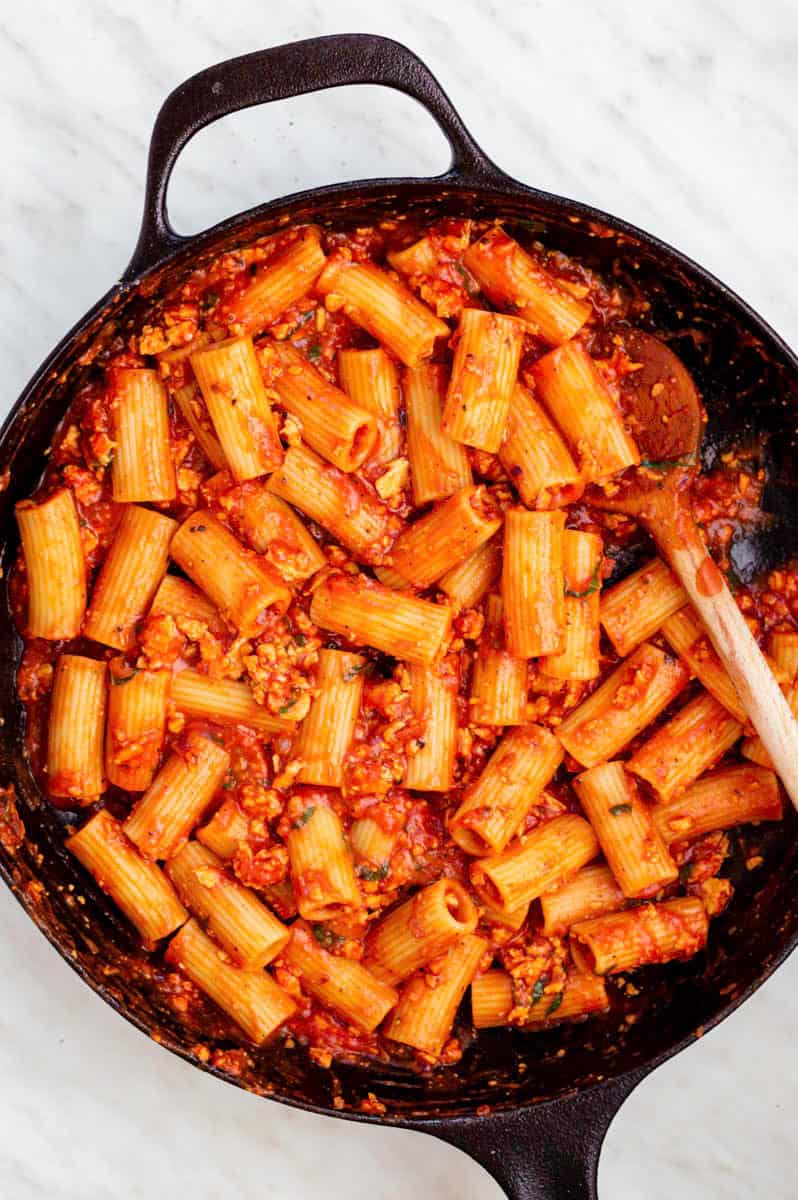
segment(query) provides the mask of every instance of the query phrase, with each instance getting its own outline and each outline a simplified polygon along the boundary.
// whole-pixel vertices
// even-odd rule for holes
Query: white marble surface
[[[255,0],[220,6],[207,0],[32,0],[4,8],[0,28],[0,134],[5,154],[0,186],[0,355],[4,411],[50,346],[121,272],[135,240],[149,127],[160,98],[186,75],[220,58],[316,33],[358,30],[393,35],[414,47],[438,74],[476,137],[507,170],[528,181],[614,210],[676,243],[738,289],[792,344],[798,344],[796,200],[798,179],[798,9],[792,0],[568,0],[519,0],[508,6],[493,0],[332,0],[274,5]],[[482,1171],[457,1152],[418,1135],[348,1126],[263,1103],[191,1070],[135,1032],[83,987],[4,893],[0,898],[0,1195],[11,1200],[100,1200],[189,1193],[198,1200],[269,1199],[392,1200],[416,1194],[447,1200],[496,1200],[500,1191]],[[792,961],[735,1017],[647,1080],[627,1103],[607,1138],[600,1175],[603,1200],[706,1200],[791,1199],[796,1194],[792,1115],[798,1103],[798,961]],[[441,137],[411,101],[372,89],[309,97],[231,118],[199,136],[183,157],[171,192],[176,227],[186,233],[269,196],[348,176],[441,170],[447,158]]]

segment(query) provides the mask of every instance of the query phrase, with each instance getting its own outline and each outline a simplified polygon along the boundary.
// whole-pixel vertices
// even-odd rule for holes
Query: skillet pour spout
[[[213,66],[186,81],[165,100],[152,136],[141,234],[125,276],[56,347],[21,395],[0,434],[0,475],[10,471],[10,486],[0,495],[0,562],[6,582],[18,547],[12,507],[32,490],[71,389],[90,371],[91,346],[126,334],[160,297],[200,263],[291,223],[362,224],[403,213],[428,218],[465,215],[508,223],[532,221],[541,239],[650,298],[646,322],[681,357],[697,384],[709,416],[701,451],[708,466],[734,441],[756,445],[769,479],[765,502],[772,519],[747,537],[739,561],[762,571],[798,552],[798,360],[767,324],[730,290],[676,250],[629,224],[590,207],[528,187],[504,174],[477,146],[432,74],[410,50],[386,38],[357,34],[319,38],[262,51]],[[693,960],[641,972],[638,995],[623,998],[604,1021],[528,1035],[514,1029],[489,1030],[466,1047],[460,1063],[424,1074],[381,1063],[342,1063],[326,1071],[278,1041],[250,1054],[235,1075],[224,1056],[232,1044],[224,1031],[202,1037],[211,1052],[206,1062],[196,1056],[197,1031],[181,1023],[165,1000],[161,979],[112,905],[63,849],[64,828],[77,814],[57,811],[38,793],[24,749],[23,713],[14,693],[20,651],[6,590],[5,620],[0,625],[0,782],[14,785],[25,836],[11,836],[10,799],[0,804],[0,874],[41,930],[83,979],[130,1022],[197,1067],[273,1100],[317,1113],[426,1131],[468,1152],[517,1200],[588,1200],[595,1197],[600,1144],[618,1107],[642,1077],[733,1011],[790,954],[798,939],[798,907],[792,902],[796,870],[796,813],[757,839],[764,866],[755,871],[734,868],[735,899],[714,927],[708,950]],[[253,105],[347,84],[382,84],[414,97],[441,127],[452,148],[452,166],[439,178],[384,179],[323,187],[265,204],[191,238],[181,237],[170,225],[166,200],[169,177],[182,148],[199,129],[221,117]],[[619,573],[636,565],[632,556],[618,564]],[[385,1110],[380,1116],[368,1102],[371,1093]]]

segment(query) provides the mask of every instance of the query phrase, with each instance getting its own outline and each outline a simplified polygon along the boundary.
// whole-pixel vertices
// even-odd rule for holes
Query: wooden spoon
[[[794,806],[798,809],[798,724],[785,699],[723,577],[710,555],[692,516],[688,494],[698,467],[697,453],[703,421],[703,411],[695,385],[683,363],[658,338],[634,329],[619,332],[623,350],[642,368],[626,376],[623,385],[633,431],[642,455],[642,464],[607,484],[590,488],[588,499],[597,507],[633,515],[646,528],[683,585],[735,687],[749,719],[762,740]]]

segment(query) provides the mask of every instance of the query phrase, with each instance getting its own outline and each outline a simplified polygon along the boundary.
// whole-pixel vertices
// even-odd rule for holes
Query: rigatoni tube
[[[546,509],[560,507],[573,502],[581,493],[583,486],[580,473],[561,435],[547,414],[528,389],[517,383],[512,393],[503,440],[498,452],[500,461],[526,507]]]
[[[248,685],[242,681],[216,678],[190,668],[174,673],[171,694],[171,699],[175,708],[185,716],[196,719],[213,721],[223,725],[241,724],[266,733],[292,733],[296,727],[296,719],[292,719],[289,712],[283,716],[272,713],[262,705],[257,703]]]
[[[563,536],[565,516],[562,512],[535,512],[514,508],[505,513],[502,591],[507,651],[516,657],[524,659],[557,652],[562,648],[565,617],[563,557]]]
[[[442,428],[442,414],[448,379],[447,367],[438,363],[425,363],[418,367],[404,372],[403,381],[407,420],[407,444],[414,504],[418,506],[452,495],[472,482],[472,472],[465,447]]]
[[[443,663],[431,665],[409,664],[411,703],[416,716],[423,724],[422,745],[408,761],[403,785],[410,790],[445,792],[452,787],[457,741],[457,700],[459,677],[456,665],[446,659]]]
[[[314,226],[306,226],[298,231],[297,238],[275,254],[259,269],[247,288],[226,305],[225,316],[228,324],[239,333],[255,334],[265,329],[290,307],[303,298],[310,290],[324,266],[326,259],[320,243],[320,230]]]
[[[365,329],[407,366],[414,367],[431,356],[438,339],[449,336],[449,327],[441,320],[402,283],[372,263],[358,263],[338,257],[330,258],[317,283],[318,292],[327,297],[328,308],[341,306],[348,317]]]
[[[566,814],[546,822],[524,835],[499,854],[479,859],[472,864],[470,870],[471,881],[479,897],[490,904],[512,911],[565,882],[599,853],[599,845],[591,826],[582,818],[574,814]]]
[[[409,1046],[431,1057],[439,1057],[451,1032],[455,1016],[466,990],[471,983],[488,948],[488,941],[471,933],[461,938],[439,958],[430,963],[405,983],[396,1006],[385,1025],[383,1033],[387,1038]]]
[[[241,884],[225,870],[223,862],[208,847],[191,839],[166,865],[165,870],[185,906],[205,924],[209,932],[237,965],[249,970],[259,970],[278,955],[289,939],[290,931],[272,913],[252,891]]]
[[[378,428],[374,413],[357,405],[343,391],[332,384],[292,345],[286,342],[274,342],[262,347],[260,355],[282,406],[301,422],[303,438],[313,450],[344,472],[353,472],[372,454],[377,442]]]
[[[292,756],[302,761],[302,767],[297,777],[298,782],[339,788],[343,785],[345,759],[354,735],[359,712],[364,680],[363,673],[369,661],[362,656],[332,649],[321,649],[319,653],[315,696],[293,743]]]
[[[528,725],[509,731],[497,746],[477,780],[466,791],[462,801],[450,822],[449,831],[454,840],[468,853],[476,855],[499,854],[519,829],[528,813],[558,769],[564,757],[562,747],[552,732],[542,726]],[[508,907],[516,908],[526,901],[522,898]]]
[[[506,651],[503,629],[503,604],[500,595],[491,594],[486,598],[484,631],[474,661],[469,705],[471,721],[478,725],[509,726],[521,725],[525,723],[528,688],[528,665],[526,660],[512,656]]]
[[[350,913],[362,906],[362,899],[354,869],[351,852],[346,843],[340,819],[334,810],[316,799],[310,788],[305,809],[293,822],[286,839],[292,880],[299,912],[308,921],[326,921]]]
[[[701,899],[687,897],[666,901],[660,904],[645,904],[576,924],[572,927],[570,943],[574,959],[579,967],[603,975],[628,971],[644,965],[664,963],[676,959],[689,959],[706,945],[708,930],[708,917]]]
[[[557,735],[569,753],[585,767],[592,767],[615,756],[671,703],[688,682],[689,673],[682,663],[649,643],[643,643],[626,661],[620,664],[601,686],[567,716],[557,730]]]
[[[396,1003],[398,995],[393,988],[377,979],[368,969],[359,962],[329,953],[318,942],[313,931],[301,920],[292,925],[290,941],[283,955],[283,963],[297,975],[303,988],[321,1003],[339,1013],[347,1022],[366,1032],[373,1032]]]
[[[60,488],[42,501],[26,500],[16,504],[15,512],[24,556],[28,590],[28,604],[26,630],[28,636],[56,640],[73,638],[79,634],[86,606],[87,592],[85,559],[81,540],[79,519],[72,492],[67,488]]]
[[[399,536],[391,552],[391,562],[394,570],[421,589],[428,587],[453,567],[469,557],[501,527],[501,513],[485,487],[470,485],[434,508],[411,525]]]
[[[77,832],[67,839],[65,844],[94,878],[102,890],[110,896],[149,945],[169,935],[187,919],[188,915],[166,877],[157,865],[144,858],[126,836],[120,823],[107,810],[102,809]]]
[[[166,952],[166,961],[176,966],[242,1029],[247,1038],[257,1045],[262,1045],[296,1012],[296,1002],[264,971],[248,971],[232,965],[227,957],[203,931],[195,919],[188,921],[170,943]]]
[[[191,355],[191,364],[226,459],[235,480],[242,481],[273,471],[282,461],[282,449],[278,433],[277,420],[267,396],[257,357],[251,338],[244,336],[210,344]]]
[[[556,346],[574,336],[591,315],[592,310],[589,302],[572,294],[565,285],[549,272],[502,229],[497,227],[490,230],[467,250],[462,261],[490,300],[500,307],[509,307],[535,335]]]
[[[666,564],[656,557],[602,593],[600,605],[600,621],[617,653],[624,657],[655,633],[665,621],[687,602],[687,596],[681,584]]]
[[[573,779],[574,787],[584,810],[595,832],[608,863],[626,898],[632,899],[651,896],[678,878],[678,869],[656,827],[650,807],[641,797],[635,780],[630,777],[622,762],[611,762],[594,767]]]
[[[609,867],[603,863],[587,865],[579,871],[565,885],[541,895],[540,901],[543,918],[543,933],[548,937],[562,937],[573,924],[623,908],[626,902],[624,894]]]
[[[474,933],[478,918],[477,908],[462,885],[451,879],[442,879],[423,888],[377,923],[367,936],[364,964],[379,979],[391,985],[401,982],[466,934]]]
[[[93,803],[106,788],[103,749],[106,703],[106,663],[81,656],[62,654],[56,665],[48,719],[47,758],[48,792],[52,797],[67,798],[81,805]]]
[[[609,999],[603,977],[588,972],[572,971],[567,977],[561,991],[543,993],[528,1009],[523,1021],[514,1020],[512,1024],[519,1024],[524,1028],[543,1028],[549,1024],[582,1019],[592,1014],[608,1011]],[[511,1012],[516,1008],[512,976],[504,970],[492,969],[474,979],[471,990],[472,1021],[476,1029],[507,1025]]]
[[[151,783],[157,768],[165,733],[168,698],[172,675],[168,669],[150,670],[131,667],[121,658],[114,658],[109,665],[109,683],[105,759],[107,776],[111,783],[129,792],[144,791]]]
[[[115,449],[111,472],[114,500],[118,502],[160,502],[172,500],[177,494],[176,473],[170,445],[168,410],[166,391],[157,372],[153,370],[114,368],[109,374],[110,409]]]
[[[207,735],[192,729],[181,745],[175,749],[143,796],[137,803],[124,825],[126,834],[146,857],[153,859],[167,859],[176,853],[202,818],[227,772],[230,760],[227,752]]]
[[[280,612],[286,611],[292,594],[272,566],[241,544],[229,530],[210,511],[196,511],[185,520],[173,538],[170,551],[175,561],[206,594],[225,618],[244,636],[255,636],[262,628],[267,609],[273,605]]]
[[[483,310],[467,308],[461,312],[452,371],[442,417],[442,429],[457,441],[493,453],[499,450],[505,430],[512,394],[516,384],[523,338],[523,325],[514,318]]]
[[[662,800],[669,799],[690,784],[717,761],[741,737],[743,726],[708,692],[703,692],[687,704],[638,748],[628,763],[629,770],[648,782]]]
[[[640,455],[612,393],[590,355],[578,341],[570,341],[537,360],[532,371],[538,394],[564,434],[576,458],[580,471],[587,480],[599,481],[640,462]]]
[[[312,621],[321,627],[344,635],[356,644],[371,646],[408,662],[424,664],[433,663],[440,655],[451,630],[451,610],[447,607],[396,592],[364,577],[336,574],[328,577],[313,593],[310,613]]]
[[[146,612],[166,571],[170,545],[178,523],[165,515],[135,505],[124,506],[110,549],[104,560],[93,589],[84,627],[85,635],[95,641],[120,650],[128,649],[133,640],[136,624]]]
[[[298,509],[327,530],[360,561],[367,563],[383,562],[403,523],[364,481],[347,474],[323,460],[304,444],[289,448],[281,468],[274,473],[269,482],[269,490]]]
[[[752,765],[734,765],[706,774],[679,796],[656,805],[653,810],[654,821],[663,839],[669,844],[679,840],[697,838],[703,834],[751,822],[781,820],[783,815],[783,805],[777,776],[772,770]]]
[[[564,624],[562,645],[559,652],[545,656],[540,665],[543,674],[556,678],[580,681],[594,679],[600,674],[600,638],[599,617],[603,540],[596,534],[574,530],[565,530],[562,536],[564,584]]]
[[[343,349],[338,351],[337,362],[341,386],[355,405],[373,414],[377,418],[378,432],[377,443],[372,453],[376,461],[383,463],[392,461],[400,454],[402,446],[402,427],[400,423],[401,394],[396,365],[381,347],[367,350]]]

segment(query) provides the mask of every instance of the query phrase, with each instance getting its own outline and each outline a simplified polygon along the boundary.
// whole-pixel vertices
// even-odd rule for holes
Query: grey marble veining
[[[798,344],[796,197],[798,185],[798,9],[792,0],[590,0],[441,0],[436,7],[413,0],[296,0],[290,7],[249,0],[221,7],[207,0],[28,0],[0,18],[0,124],[5,156],[0,181],[0,349],[4,412],[46,352],[123,270],[138,228],[147,140],[154,113],[166,92],[192,72],[223,57],[313,34],[355,30],[391,34],[415,48],[439,76],[474,135],[504,169],[522,179],[618,213],[678,245],[732,285],[793,344]],[[60,961],[7,895],[0,899],[0,1195],[15,1200],[106,1200],[190,1194],[199,1200],[256,1199],[394,1200],[416,1194],[448,1200],[498,1200],[499,1188],[460,1153],[417,1135],[347,1126],[266,1104],[199,1074],[150,1043],[97,1000]],[[793,1200],[796,1163],[792,1117],[798,1103],[798,962],[788,965],[738,1014],[647,1080],[628,1101],[607,1137],[601,1169],[602,1200],[750,1200]],[[267,197],[345,177],[442,171],[449,157],[434,124],[410,100],[372,89],[306,97],[228,119],[198,136],[180,161],[169,198],[176,228],[188,233]]]

